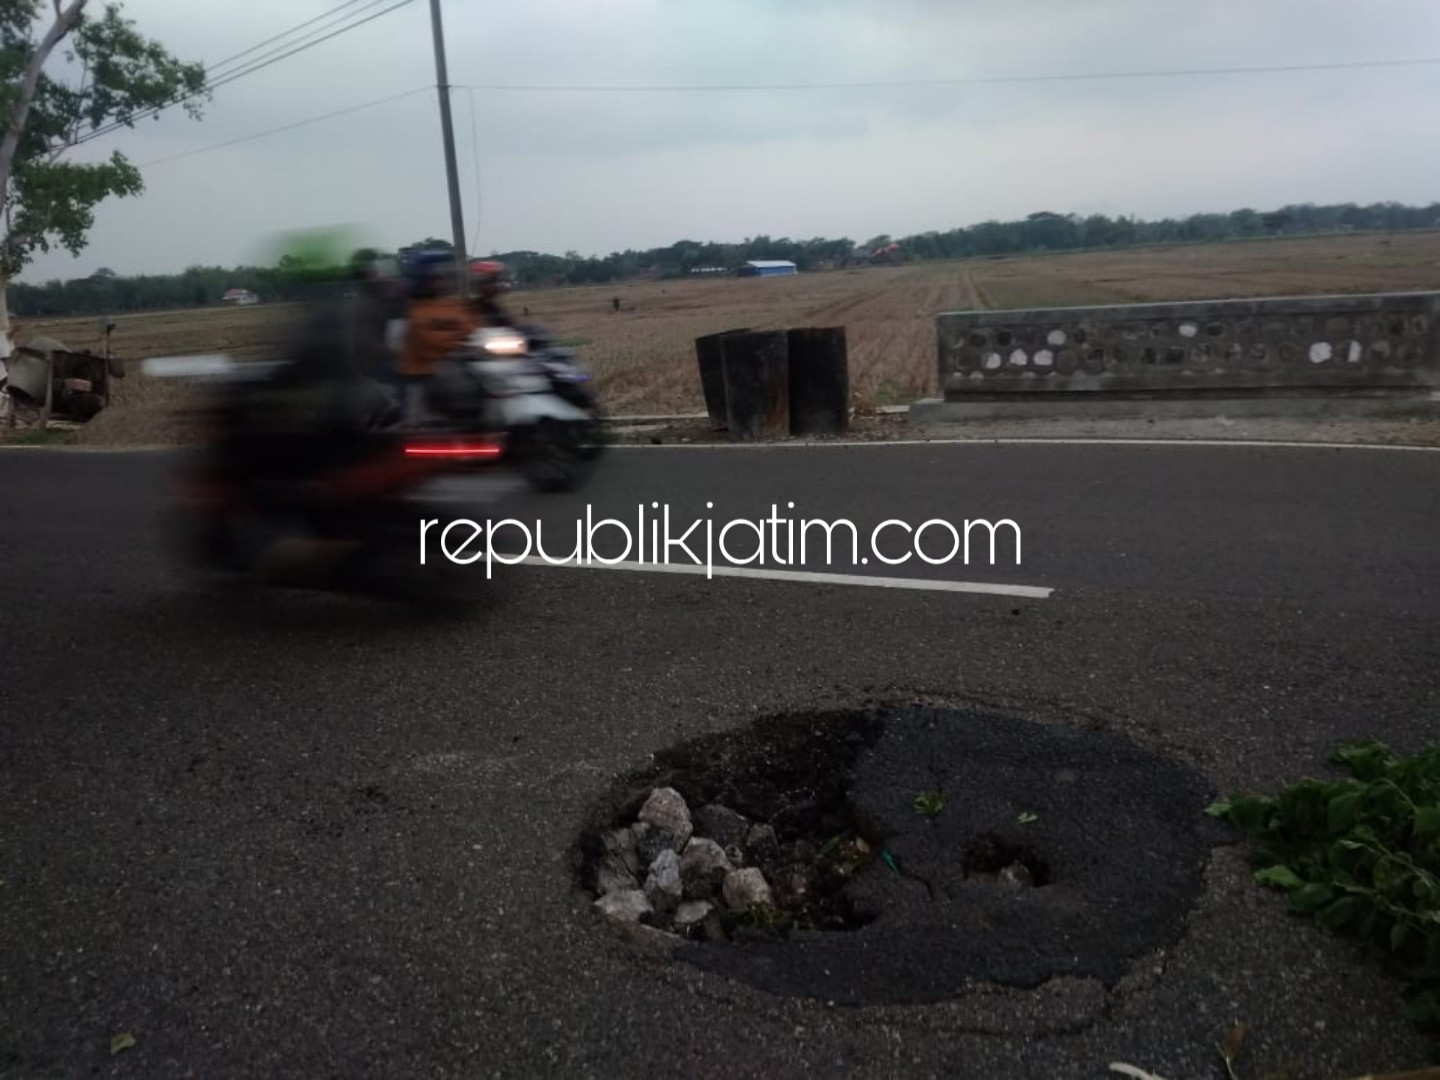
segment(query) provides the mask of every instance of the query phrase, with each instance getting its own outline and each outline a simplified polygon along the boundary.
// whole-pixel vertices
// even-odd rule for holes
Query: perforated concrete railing
[[[961,400],[978,396],[1070,392],[1130,394],[1172,394],[1235,391],[1414,391],[1440,387],[1440,292],[1210,301],[1094,307],[944,313],[937,318],[940,380],[947,399]]]

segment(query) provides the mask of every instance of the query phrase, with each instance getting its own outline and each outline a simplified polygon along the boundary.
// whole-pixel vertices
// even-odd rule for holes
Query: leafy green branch
[[[1229,822],[1251,838],[1258,882],[1286,893],[1290,910],[1312,918],[1328,931],[1363,942],[1377,952],[1405,980],[1406,1017],[1423,1029],[1440,1031],[1440,745],[1403,759],[1375,740],[1341,746],[1334,756],[1352,775],[1336,781],[1302,780],[1272,797],[1244,795],[1213,804],[1206,813]]]

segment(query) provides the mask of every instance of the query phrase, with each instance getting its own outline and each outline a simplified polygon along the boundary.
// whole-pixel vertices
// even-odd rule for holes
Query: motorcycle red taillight
[[[407,442],[404,447],[404,452],[407,457],[413,457],[451,459],[491,459],[499,457],[502,453],[502,447],[498,442],[478,440],[460,440],[448,442],[420,441]]]

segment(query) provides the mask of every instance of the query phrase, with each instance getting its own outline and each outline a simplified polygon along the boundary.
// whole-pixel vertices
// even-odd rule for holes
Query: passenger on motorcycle
[[[407,272],[410,284],[410,295],[400,361],[400,374],[406,389],[406,418],[412,421],[423,418],[426,380],[432,376],[442,360],[462,350],[481,324],[477,312],[455,289],[455,262],[448,251],[423,251],[411,257]]]
[[[504,289],[506,267],[502,263],[492,260],[477,260],[470,263],[470,276],[473,292],[473,303],[476,311],[488,326],[513,329],[520,329],[519,325],[499,301],[499,296]]]

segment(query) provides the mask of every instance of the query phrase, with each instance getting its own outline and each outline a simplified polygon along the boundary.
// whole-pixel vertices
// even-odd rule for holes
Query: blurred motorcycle
[[[396,403],[379,385],[357,383],[318,404],[286,381],[285,364],[237,363],[225,357],[146,360],[144,370],[152,376],[200,379],[203,401],[193,414],[200,425],[200,446],[174,479],[174,501],[167,516],[170,534],[186,564],[229,578],[291,588],[367,594],[446,614],[467,610],[474,597],[458,578],[467,569],[444,556],[433,541],[451,520],[479,518],[474,492],[468,492],[463,512],[437,492],[440,484],[460,471],[499,464],[506,456],[505,435],[454,431],[405,432],[394,426]],[[421,522],[434,519],[432,547],[423,560]],[[346,423],[326,426],[337,410],[345,415]]]
[[[587,481],[603,451],[604,423],[590,373],[579,363],[573,351],[559,346],[538,328],[485,327],[471,337],[468,368],[484,389],[485,403],[481,413],[483,429],[504,431],[507,437],[506,459],[520,469],[534,488],[544,493],[576,490]]]

